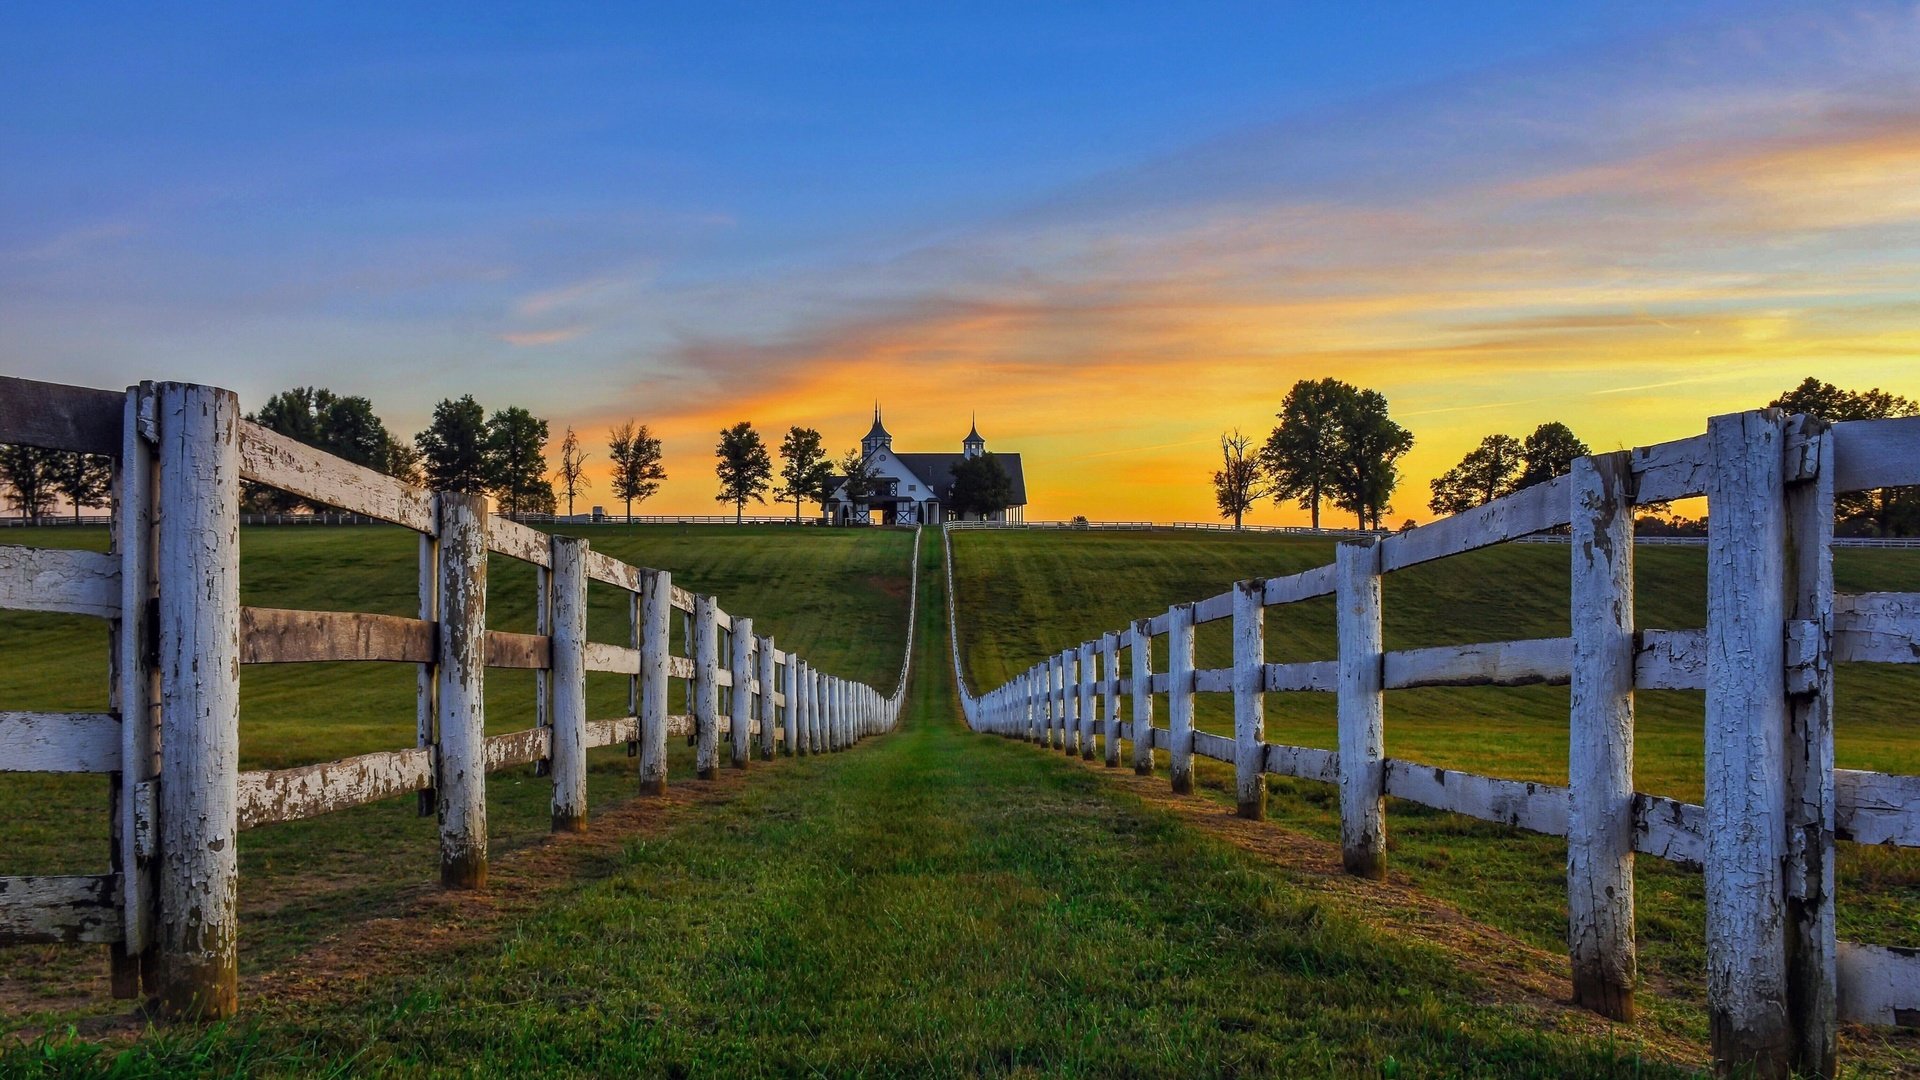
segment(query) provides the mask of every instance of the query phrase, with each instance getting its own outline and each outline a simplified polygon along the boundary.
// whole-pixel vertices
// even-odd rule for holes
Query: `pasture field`
[[[904,646],[912,535],[905,531],[796,530],[778,527],[641,526],[571,528],[607,553],[635,565],[667,568],[681,586],[711,594],[827,671],[891,688]],[[242,974],[272,965],[353,920],[377,913],[436,878],[436,825],[401,798],[241,835]],[[416,672],[410,663],[249,665],[242,676],[241,769],[279,768],[414,745]],[[242,596],[247,605],[414,615],[417,549],[414,533],[382,526],[269,526],[242,529]],[[107,777],[0,774],[0,819],[6,822],[0,874],[100,873],[108,863]],[[0,708],[86,711],[107,706],[107,636],[102,623],[82,617],[5,612],[0,614]],[[0,952],[0,1000],[13,1024],[76,1007],[110,1010],[102,962],[90,948],[44,947]],[[535,842],[548,832],[550,784],[527,767],[492,773],[488,783],[490,843],[497,853]],[[489,559],[488,618],[493,629],[533,632],[534,568],[496,554]],[[534,677],[531,671],[493,669],[486,676],[488,733],[521,730],[534,725]],[[591,752],[589,807],[602,809],[635,792],[634,764],[617,745]],[[104,549],[108,541],[104,527],[6,529],[0,543]],[[594,641],[627,643],[625,596],[593,583],[589,629]],[[628,681],[621,675],[589,675],[590,717],[625,714]],[[691,749],[675,744],[671,776],[692,778]]]
[[[1236,579],[1290,574],[1332,561],[1333,542],[1265,534],[962,531],[952,534],[959,637],[971,687],[987,691],[1047,655],[1180,602],[1217,594]],[[1564,842],[1391,799],[1388,814],[1390,867],[1415,887],[1456,904],[1466,914],[1551,950],[1564,949]],[[1384,641],[1388,650],[1569,634],[1569,550],[1559,544],[1508,544],[1388,574],[1384,580]],[[1567,687],[1419,688],[1387,693],[1387,756],[1494,776],[1567,783]],[[1699,875],[1648,856],[1637,859],[1637,921],[1646,1009],[1704,1040],[1704,906]],[[1843,664],[1836,680],[1836,756],[1839,767],[1920,773],[1920,668]],[[1886,945],[1920,947],[1920,851],[1839,845],[1839,936]],[[1637,694],[1636,789],[1698,802],[1702,795],[1704,702],[1699,692],[1642,691]],[[1701,547],[1641,546],[1636,552],[1636,607],[1639,626],[1678,629],[1702,626],[1705,619],[1705,552]],[[1333,598],[1267,610],[1268,657],[1277,662],[1329,659],[1335,654]],[[1286,828],[1338,843],[1338,796],[1333,786],[1270,776],[1269,817]],[[1337,745],[1333,694],[1269,694],[1266,708],[1268,740],[1331,749]],[[1838,592],[1920,590],[1920,551],[1840,549],[1835,555]],[[1222,621],[1195,631],[1199,667],[1231,666],[1230,624]],[[1201,694],[1195,716],[1198,729],[1232,737],[1231,695]],[[1232,766],[1196,757],[1196,781],[1204,793],[1231,804]],[[1857,1030],[1852,1038],[1878,1041],[1919,1069],[1910,1037]],[[1164,639],[1157,639],[1156,670],[1165,671]],[[1156,725],[1166,725],[1164,695],[1156,701]]]
[[[494,936],[482,935],[350,991],[250,998],[238,1023],[154,1034],[121,1051],[58,1033],[0,1052],[0,1076],[89,1075],[693,1075],[1658,1077],[1689,1075],[1695,1049],[1611,1031],[1594,1018],[1506,984],[1498,965],[1464,965],[1452,948],[1396,929],[1420,913],[1390,904],[1356,908],[1344,881],[1257,858],[1080,763],[962,730],[949,671],[937,543],[923,548],[919,657],[902,728],[845,753],[758,765],[722,800],[625,839],[598,878],[571,885]]]

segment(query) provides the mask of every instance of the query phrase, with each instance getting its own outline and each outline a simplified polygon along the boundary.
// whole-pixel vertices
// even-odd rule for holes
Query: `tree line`
[[[823,509],[837,490],[852,502],[863,505],[880,490],[874,465],[857,445],[836,460],[827,453],[821,432],[809,427],[791,426],[780,443],[779,486],[775,487],[772,459],[763,439],[750,422],[743,421],[722,430],[716,450],[716,473],[720,486],[715,500],[735,506],[737,523],[743,520],[744,506],[749,500],[765,504],[770,491],[779,502],[793,502],[796,524],[804,504],[812,501]],[[1013,498],[1011,477],[991,452],[955,463],[947,508],[960,513],[987,514],[1007,509]]]

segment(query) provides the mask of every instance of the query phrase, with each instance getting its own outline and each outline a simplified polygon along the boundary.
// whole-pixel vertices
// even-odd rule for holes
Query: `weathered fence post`
[[[715,778],[717,759],[717,730],[719,703],[717,602],[713,596],[701,594],[694,599],[693,659],[694,663],[693,712],[696,742],[696,775],[701,781]]]
[[[771,761],[775,755],[775,731],[778,724],[776,646],[772,636],[757,639],[758,687],[757,709],[759,725],[757,745],[761,761]]]
[[[729,701],[730,745],[730,765],[741,770],[747,767],[751,750],[750,733],[753,717],[753,688],[754,672],[751,652],[753,643],[752,619],[735,616],[731,631],[731,659],[730,670],[732,685]]]
[[[1079,725],[1078,690],[1079,675],[1076,649],[1062,650],[1060,657],[1060,668],[1059,689],[1062,724],[1063,752],[1066,756],[1075,756],[1078,752]]]
[[[788,652],[785,657],[783,680],[785,705],[781,713],[784,746],[782,752],[785,756],[797,756],[802,752],[799,733],[799,719],[801,700],[801,663],[796,653]]]
[[[833,677],[831,681],[830,699],[831,707],[832,748],[834,752],[842,752],[847,748],[848,722],[848,706],[846,688],[846,683],[838,677]]]
[[[1117,767],[1120,760],[1120,678],[1118,668],[1119,634],[1109,632],[1103,636],[1101,644],[1102,650],[1103,694],[1105,702],[1104,763],[1109,768]]]
[[[1040,689],[1043,720],[1040,743],[1042,747],[1050,750],[1057,748],[1056,737],[1056,696],[1054,686],[1057,676],[1057,657],[1050,656],[1040,663]]]
[[[1133,760],[1136,775],[1151,776],[1154,770],[1152,721],[1154,713],[1151,680],[1152,639],[1151,619],[1135,620],[1131,628],[1129,645],[1132,680],[1131,732],[1133,740]]]
[[[1570,702],[1570,805],[1567,861],[1570,952],[1575,1003],[1617,1020],[1633,1020],[1636,970],[1633,830],[1634,644],[1634,550],[1630,455],[1624,452],[1576,459],[1572,466],[1572,576],[1571,627],[1573,643]]]
[[[1098,716],[1095,704],[1095,682],[1097,675],[1094,642],[1088,641],[1079,646],[1077,657],[1078,676],[1077,680],[1078,696],[1077,706],[1080,732],[1080,755],[1084,761],[1093,761],[1096,755],[1094,726]]]
[[[435,769],[443,887],[480,888],[486,883],[488,854],[485,785],[484,681],[486,661],[487,502],[483,496],[441,491],[435,495],[438,513],[438,567],[439,605],[437,679],[438,737]]]
[[[1233,634],[1233,683],[1235,726],[1236,809],[1240,817],[1258,820],[1265,817],[1266,791],[1264,776],[1264,672],[1265,654],[1264,631],[1264,580],[1245,580],[1235,583],[1232,620]]]
[[[1041,677],[1044,669],[1042,665],[1037,664],[1028,670],[1026,681],[1026,692],[1029,717],[1025,738],[1030,742],[1044,745],[1045,736],[1046,708],[1042,687]]]
[[[666,742],[671,678],[672,590],[670,572],[662,570],[647,574],[643,607],[641,707],[638,720],[639,762],[639,788],[642,795],[662,795],[666,792],[668,773]]]
[[[552,829],[556,831],[584,832],[587,820],[585,643],[587,636],[587,587],[586,560],[589,546],[587,540],[556,535],[550,538],[552,567],[551,590],[553,609],[551,632],[552,680],[552,703],[550,734],[552,793]]]
[[[1195,697],[1194,604],[1176,604],[1169,609],[1168,628],[1169,652],[1169,687],[1170,767],[1172,790],[1177,794],[1190,794],[1193,790],[1193,731]]]
[[[1784,637],[1789,606],[1784,464],[1786,419],[1776,410],[1718,416],[1709,420],[1709,499],[1705,805],[1708,998],[1713,1057],[1719,1071],[1742,1071],[1761,1078],[1787,1077],[1795,1057],[1795,1038],[1787,991],[1786,831],[1787,827],[1786,738],[1789,721]]]
[[[1385,876],[1383,636],[1382,628],[1380,550],[1374,539],[1341,541],[1336,550],[1338,664],[1337,707],[1343,862],[1348,873],[1377,879]]]
[[[416,746],[432,752],[436,744],[437,705],[435,699],[437,683],[436,665],[432,663],[419,663],[416,670]],[[438,563],[437,542],[433,536],[423,533],[418,536],[418,563],[417,567],[418,617],[424,622],[438,622],[438,602],[437,577]],[[416,812],[421,818],[435,813],[437,796],[431,786],[418,791],[416,797]]]
[[[241,414],[233,392],[200,385],[164,383],[158,389],[160,514],[156,531],[157,603],[164,763],[159,802],[159,918],[160,1004],[164,1015],[185,1020],[231,1017],[237,1007],[237,799],[239,728],[239,462],[236,430]]]
[[[1789,936],[1788,1001],[1797,1026],[1797,1070],[1807,1076],[1834,1076],[1837,1056],[1837,948],[1834,904],[1835,812],[1833,725],[1833,591],[1832,552],[1835,486],[1833,440],[1822,420],[1805,416],[1796,418],[1787,434],[1803,446],[1786,486],[1788,536],[1793,556],[1791,584],[1792,626],[1789,670],[1787,906],[1795,929]]]
[[[149,647],[156,629],[149,601],[155,597],[157,576],[154,527],[157,516],[155,454],[151,425],[156,422],[153,385],[146,383],[128,388],[124,401],[120,455],[114,476],[113,546],[120,566],[120,615],[113,625],[113,710],[120,715],[121,772],[114,781],[116,869],[121,875],[122,941],[114,947],[112,957],[112,993],[123,999],[159,992],[153,922],[157,864],[150,844],[140,843],[142,821],[155,809],[142,798],[152,792],[159,765],[158,669]]]

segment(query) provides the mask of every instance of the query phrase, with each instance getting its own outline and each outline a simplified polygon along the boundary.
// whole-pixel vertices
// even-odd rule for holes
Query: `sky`
[[[516,403],[580,435],[602,470],[606,429],[631,417],[665,436],[669,481],[644,512],[716,513],[712,449],[722,426],[749,419],[774,443],[791,424],[818,427],[837,451],[855,445],[879,399],[899,450],[955,452],[973,414],[991,449],[1023,454],[1032,519],[1209,520],[1221,432],[1264,434],[1294,380],[1332,376],[1380,390],[1416,438],[1392,519],[1426,519],[1427,483],[1485,436],[1562,420],[1599,451],[1697,434],[1710,414],[1760,406],[1805,376],[1920,396],[1920,5],[1902,4],[1130,3],[499,5],[11,5],[0,20],[0,373],[104,387],[165,378],[230,386],[249,409],[280,388],[311,383],[368,396],[396,434],[418,432],[438,399],[470,392],[490,409]],[[1305,511],[1263,502],[1251,522],[1296,525]],[[613,504],[602,475],[585,502]]]

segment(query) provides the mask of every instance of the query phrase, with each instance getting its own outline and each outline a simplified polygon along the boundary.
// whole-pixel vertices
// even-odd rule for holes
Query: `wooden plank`
[[[1920,663],[1920,593],[1835,594],[1833,612],[1833,661],[1854,662],[1908,664]]]
[[[1706,856],[1705,812],[1702,806],[1659,796],[1636,792],[1633,797],[1634,835],[1634,850],[1696,869],[1703,867]]]
[[[1707,436],[1700,435],[1631,450],[1630,467],[1635,479],[1634,502],[1641,505],[1704,495],[1708,487],[1709,469]]]
[[[676,585],[670,587],[670,597],[671,607],[684,613],[690,614],[694,611],[695,599],[695,594]]]
[[[0,375],[0,445],[20,445],[117,457],[123,449],[122,429],[125,393]]]
[[[1703,690],[1706,686],[1707,650],[1706,633],[1704,629],[1682,630],[1649,629],[1638,632],[1634,661],[1634,680],[1637,689]]]
[[[0,712],[0,772],[107,773],[121,770],[121,735],[119,718],[111,714],[56,712]]]
[[[1382,572],[1390,572],[1567,524],[1570,519],[1570,481],[1564,475],[1469,510],[1381,540],[1380,564]]]
[[[1338,782],[1339,759],[1336,751],[1280,744],[1266,744],[1265,772],[1334,784]]]
[[[1337,692],[1339,679],[1339,665],[1337,661],[1314,661],[1316,662],[1274,663],[1265,665],[1265,685],[1267,692]]]
[[[514,732],[486,737],[484,748],[485,766],[488,771],[528,764],[548,757],[552,743],[552,728],[530,728]]]
[[[1234,592],[1229,591],[1211,596],[1194,604],[1194,622],[1196,626],[1206,623],[1223,620],[1231,617],[1233,613]]]
[[[548,535],[505,517],[490,514],[487,519],[487,542],[489,551],[505,555],[520,561],[547,568],[551,567],[550,541]]]
[[[587,576],[592,580],[613,585],[632,593],[639,593],[643,590],[644,573],[642,569],[628,565],[601,552],[588,549],[585,559]]]
[[[308,818],[413,792],[432,784],[432,751],[424,747],[367,754],[328,762],[280,770],[247,772],[239,775],[237,807],[240,829]]]
[[[1202,731],[1196,730],[1192,733],[1193,753],[1199,756],[1230,763],[1235,760],[1235,745],[1233,739]]]
[[[116,874],[91,876],[28,876],[0,877],[0,947],[31,944],[112,943],[122,939],[122,924],[116,896],[120,885]]]
[[[241,422],[238,432],[241,478],[299,496],[307,500],[407,527],[417,532],[432,534],[436,528],[431,492],[365,466],[355,464],[250,422]]]
[[[1384,657],[1384,686],[1389,689],[1435,686],[1490,685],[1494,686],[1563,685],[1570,681],[1574,644],[1572,638],[1518,640],[1387,652]]]
[[[1920,485],[1920,416],[1836,423],[1830,429],[1835,442],[1835,490],[1840,493],[1888,487]]]
[[[589,749],[635,741],[638,730],[638,717],[628,716],[594,721],[589,721],[586,725],[585,746]]]
[[[487,630],[485,634],[485,667],[516,669],[551,669],[551,638],[546,635]]]
[[[0,609],[75,614],[114,619],[120,614],[120,570],[118,557],[107,553],[57,548],[37,548],[0,544]]]
[[[1196,669],[1192,674],[1193,678],[1192,687],[1195,693],[1229,693],[1233,691],[1234,672],[1232,668]]]
[[[240,614],[241,662],[245,664],[352,661],[434,662],[436,628],[433,623],[414,618],[375,614],[250,607],[243,607]]]
[[[1321,596],[1331,595],[1335,592],[1337,577],[1334,564],[1328,564],[1285,577],[1269,578],[1264,582],[1263,603],[1267,606],[1283,605]]]
[[[667,659],[667,678],[690,680],[694,679],[696,668],[693,659],[689,657],[675,656],[670,655]]]
[[[1384,760],[1386,794],[1441,810],[1550,835],[1566,835],[1570,796],[1566,787],[1482,776],[1394,759]]]
[[[1841,941],[1837,943],[1837,1001],[1839,1018],[1856,1023],[1881,1026],[1920,1027],[1920,950]]]
[[[591,672],[606,672],[632,675],[641,673],[643,656],[641,650],[612,644],[587,642],[583,645],[585,670]]]
[[[1912,847],[1920,845],[1920,776],[1888,774],[1861,770],[1835,769],[1833,773],[1836,799],[1835,837],[1839,839],[1868,844]]]
[[[1149,619],[1149,636],[1157,637],[1165,635],[1168,631],[1170,616],[1166,613],[1162,613]]]

